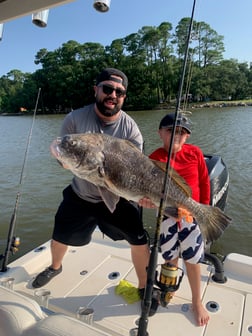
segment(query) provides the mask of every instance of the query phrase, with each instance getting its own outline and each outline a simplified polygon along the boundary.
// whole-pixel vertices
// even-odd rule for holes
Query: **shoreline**
[[[230,102],[224,101],[214,101],[208,102],[202,103],[204,102],[194,103],[187,103],[186,109],[208,108],[216,108],[235,107],[245,107],[252,106],[252,100],[248,100],[244,101],[240,100],[242,101],[228,101]],[[173,110],[177,107],[176,106],[175,104],[164,103],[164,104],[157,105],[154,109],[153,107],[152,110],[157,109],[166,109]]]
[[[186,107],[186,109],[208,108],[215,108],[236,107],[245,107],[252,106],[252,100],[248,100],[244,101],[240,100],[242,101],[216,101],[201,103],[203,102],[193,103],[188,103]],[[175,110],[176,108],[176,104],[174,103],[165,103],[157,105],[154,107],[138,107],[128,106],[126,105],[124,109],[126,111],[132,111],[153,110]],[[17,116],[30,115],[34,112],[32,111],[28,111],[25,113],[20,112],[14,113],[8,113],[6,112],[0,113],[0,116]],[[62,111],[57,113],[56,114],[66,114],[66,113]],[[56,113],[42,113],[48,115],[52,114]],[[36,114],[42,114],[38,113]]]
[[[215,108],[232,107],[243,107],[252,106],[252,101],[237,101],[229,102],[221,101],[219,102],[213,102],[203,103],[189,104],[189,107],[192,108]]]

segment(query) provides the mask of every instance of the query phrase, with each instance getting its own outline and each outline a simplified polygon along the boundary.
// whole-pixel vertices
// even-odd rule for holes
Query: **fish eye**
[[[61,143],[66,146],[70,145],[72,146],[74,141],[71,137],[70,135],[66,135],[64,136],[63,137]]]
[[[68,139],[68,142],[71,147],[76,147],[77,143],[77,141],[73,139]]]

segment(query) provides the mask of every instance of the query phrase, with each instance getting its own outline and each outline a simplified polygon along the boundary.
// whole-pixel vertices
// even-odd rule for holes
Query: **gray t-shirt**
[[[95,112],[94,108],[94,104],[92,104],[70,112],[65,118],[63,122],[60,134],[62,136],[66,134],[87,133],[87,132],[94,133],[104,133],[116,137],[129,140],[141,150],[143,146],[143,139],[140,131],[135,121],[128,115],[124,111],[120,110],[118,119],[112,122],[106,123],[99,118]],[[102,199],[96,186],[89,182],[74,176],[71,185],[75,193],[81,198],[87,201],[95,203],[102,201]]]

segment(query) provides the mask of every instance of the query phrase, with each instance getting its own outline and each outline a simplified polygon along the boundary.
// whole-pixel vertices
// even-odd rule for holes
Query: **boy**
[[[160,245],[163,258],[168,262],[177,266],[180,253],[185,263],[189,282],[192,294],[192,305],[197,325],[202,326],[208,323],[209,317],[208,313],[203,306],[201,301],[200,280],[201,278],[199,262],[204,252],[204,244],[200,230],[195,220],[191,223],[186,222],[184,218],[178,221],[175,218],[169,217],[162,222],[160,233]],[[170,164],[187,183],[191,187],[192,193],[192,198],[198,202],[205,204],[209,204],[210,200],[210,184],[207,167],[204,158],[203,154],[199,147],[186,143],[191,133],[191,123],[184,115],[178,114]],[[160,122],[158,133],[163,143],[163,146],[154,151],[149,157],[153,160],[167,162],[168,154],[174,122],[175,114],[167,114]],[[138,203],[145,207],[153,207],[145,198]]]

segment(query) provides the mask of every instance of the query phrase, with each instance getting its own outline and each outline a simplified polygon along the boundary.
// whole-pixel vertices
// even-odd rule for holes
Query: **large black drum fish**
[[[51,152],[64,167],[72,171],[73,174],[92,183],[98,187],[101,196],[108,208],[113,212],[120,197],[137,202],[144,197],[150,198],[153,203],[159,206],[160,202],[161,192],[165,176],[165,171],[137,149],[131,142],[104,134],[88,133],[82,134],[73,134],[67,135],[54,141],[51,146]],[[211,242],[218,239],[228,225],[230,224],[231,220],[223,211],[216,207],[201,204],[193,200],[190,196],[190,189],[185,183],[183,179],[171,169],[169,172],[168,184],[169,184],[167,196],[165,200],[165,212],[169,214],[170,209],[181,208],[186,210],[192,214],[200,226],[203,235],[207,242]]]

